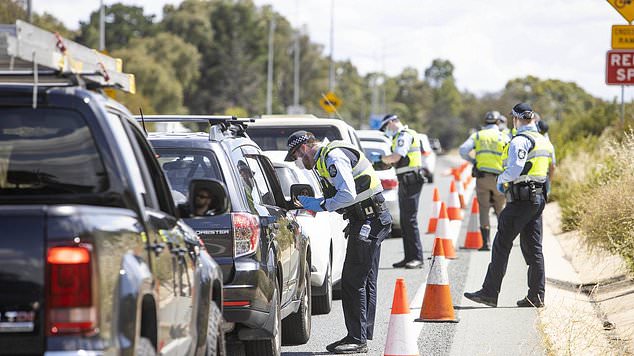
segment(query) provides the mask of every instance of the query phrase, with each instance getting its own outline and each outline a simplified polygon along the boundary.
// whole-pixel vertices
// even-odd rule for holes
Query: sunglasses
[[[202,199],[210,199],[211,197],[207,195],[197,194],[199,195],[196,195],[197,198]]]

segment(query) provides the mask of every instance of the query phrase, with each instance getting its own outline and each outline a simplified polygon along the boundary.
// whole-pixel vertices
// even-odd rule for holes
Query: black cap
[[[288,138],[287,144],[288,148],[288,152],[284,160],[289,162],[294,160],[292,156],[293,156],[295,150],[302,144],[307,143],[310,138],[314,138],[313,134],[304,130],[300,130],[291,134]]]
[[[380,124],[379,130],[382,131],[386,130],[385,129],[385,126],[391,121],[399,118],[398,117],[398,116],[394,114],[387,114],[382,120]]]
[[[527,103],[517,103],[513,108],[510,114],[514,117],[525,120],[531,120],[534,116],[534,112],[531,106]]]
[[[549,128],[547,124],[542,120],[538,121],[537,122],[537,127],[540,134],[544,134],[548,132]]]

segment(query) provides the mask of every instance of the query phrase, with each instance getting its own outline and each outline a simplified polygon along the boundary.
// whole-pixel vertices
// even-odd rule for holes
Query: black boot
[[[481,231],[483,242],[483,244],[479,251],[488,251],[490,250],[489,241],[490,232],[490,228],[485,228],[481,227],[480,229]]]

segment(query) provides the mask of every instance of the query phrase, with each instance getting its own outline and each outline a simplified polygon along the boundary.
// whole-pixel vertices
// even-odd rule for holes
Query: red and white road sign
[[[634,85],[634,50],[612,50],[607,51],[606,64],[606,84],[611,85]]]

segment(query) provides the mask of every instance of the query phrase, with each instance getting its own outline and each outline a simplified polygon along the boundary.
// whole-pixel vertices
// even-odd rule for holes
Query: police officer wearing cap
[[[334,211],[342,214],[349,222],[345,232],[348,240],[346,256],[342,273],[342,302],[347,335],[342,339],[327,346],[328,351],[336,353],[367,353],[367,340],[373,340],[373,335],[376,305],[378,268],[381,242],[390,234],[392,220],[388,210],[383,203],[382,186],[369,160],[356,148],[342,141],[333,141],[325,144],[317,140],[312,133],[304,131],[296,131],[288,137],[288,152],[285,161],[293,161],[306,169],[314,169],[319,175],[324,197],[319,199],[300,195],[298,199],[304,208],[313,211]]]
[[[493,243],[491,260],[481,290],[472,293],[467,292],[463,295],[472,301],[496,307],[501,285],[507,267],[509,255],[515,238],[519,233],[521,250],[528,267],[528,292],[525,298],[516,302],[519,307],[544,307],[545,281],[544,259],[542,252],[542,214],[547,197],[544,185],[548,176],[552,175],[554,151],[552,144],[537,131],[534,112],[529,104],[519,103],[513,107],[511,114],[518,133],[510,142],[503,158],[505,162],[503,172],[498,178],[498,189],[506,194],[508,203],[500,215],[497,234]]]
[[[423,267],[423,253],[418,224],[417,215],[420,195],[425,179],[422,170],[422,164],[421,143],[417,133],[402,124],[396,115],[388,114],[382,120],[379,129],[392,139],[391,154],[384,156],[374,155],[370,157],[373,162],[381,162],[394,165],[399,183],[398,191],[400,216],[404,253],[404,259],[393,264],[393,267],[413,269]]]
[[[480,222],[480,228],[483,240],[483,245],[479,250],[486,251],[490,250],[489,244],[490,230],[489,211],[492,204],[495,212],[498,217],[504,207],[506,200],[504,194],[498,191],[496,187],[497,183],[497,177],[503,171],[502,160],[502,155],[505,147],[509,140],[509,136],[501,131],[498,126],[501,116],[499,112],[495,111],[490,111],[485,114],[485,126],[480,130],[472,134],[459,148],[459,152],[462,158],[470,162],[474,165],[473,176],[476,177],[476,192],[477,198],[480,208],[479,218]],[[470,151],[475,151],[475,159],[469,155]]]

